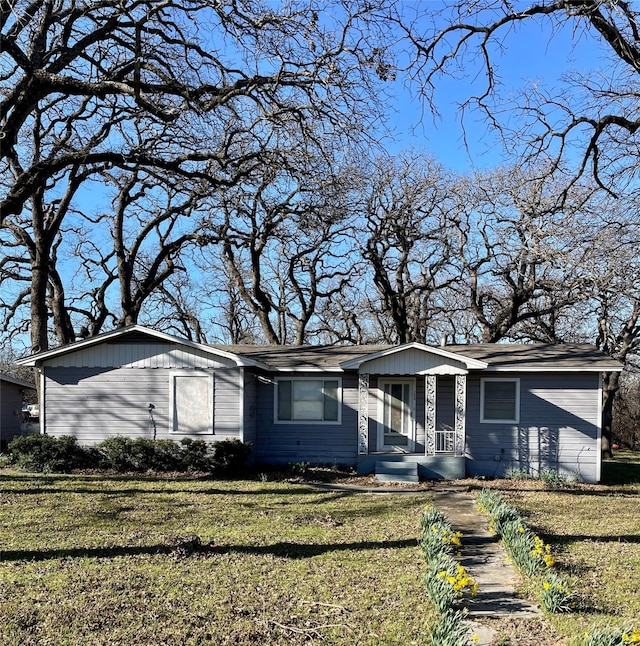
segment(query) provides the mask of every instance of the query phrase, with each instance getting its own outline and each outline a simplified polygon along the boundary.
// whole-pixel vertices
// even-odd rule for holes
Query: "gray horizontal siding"
[[[255,446],[257,435],[257,421],[256,398],[256,376],[252,373],[243,371],[243,404],[242,415],[243,423],[242,440],[250,443]]]
[[[462,360],[456,360],[431,353],[420,349],[411,348],[398,352],[389,354],[382,357],[365,362],[361,368],[363,372],[382,375],[397,376],[414,375],[427,372],[445,374],[454,374],[465,369],[465,365]]]
[[[121,368],[109,370],[97,368],[57,368],[47,367],[45,371],[45,431],[53,436],[74,435],[82,444],[95,444],[111,436],[123,435],[134,437],[153,437],[153,424],[149,414],[149,403],[154,405],[153,416],[156,426],[156,438],[180,440],[185,434],[169,431],[171,420],[170,402],[171,378],[177,371],[165,369]],[[198,434],[197,437],[210,441],[215,441],[240,436],[239,370],[218,370],[214,374],[214,434]]]
[[[597,480],[599,417],[598,375],[591,373],[543,373],[535,374],[499,375],[506,377],[514,376],[520,378],[520,424],[480,423],[480,378],[474,375],[468,379],[466,429],[468,468],[470,475],[500,476],[512,470],[521,470],[535,476],[548,469],[557,470],[567,475],[578,474],[586,481]]]
[[[278,463],[299,462],[304,461],[312,463],[333,463],[355,465],[357,453],[357,431],[358,387],[356,375],[342,375],[342,395],[341,424],[331,424],[295,423],[279,424],[274,422],[275,387],[273,383],[257,381],[257,403],[256,407],[257,425],[257,433],[255,447],[255,456],[257,461]],[[318,373],[301,374],[297,372],[293,377],[318,377]]]

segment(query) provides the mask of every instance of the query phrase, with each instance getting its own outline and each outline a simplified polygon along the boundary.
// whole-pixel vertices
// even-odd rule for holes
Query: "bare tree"
[[[469,276],[470,305],[477,318],[480,340],[494,342],[502,339],[546,342],[551,343],[590,342],[628,367],[633,365],[640,348],[640,267],[637,251],[640,229],[636,214],[635,199],[623,200],[600,196],[589,190],[573,193],[573,199],[559,199],[559,191],[539,192],[542,186],[554,186],[549,181],[528,183],[529,189],[523,193],[512,193],[516,185],[501,176],[496,194],[486,193],[487,179],[482,182],[486,207],[470,219],[469,230],[477,232],[467,242],[464,258]],[[615,396],[620,387],[621,374],[617,372],[603,375],[603,452],[610,453]]]
[[[564,0],[536,2],[525,7],[515,3],[496,3],[491,0],[471,3],[463,2],[419,6],[420,15],[404,16],[399,22],[410,44],[408,68],[428,105],[435,110],[439,83],[446,78],[471,79],[473,89],[461,105],[463,120],[474,108],[484,115],[490,127],[501,136],[509,151],[520,155],[523,162],[537,164],[546,161],[546,172],[563,181],[557,187],[559,197],[567,197],[582,180],[591,181],[596,187],[627,202],[632,199],[637,182],[640,117],[637,88],[640,71],[640,11],[632,3],[609,0]],[[549,307],[536,307],[538,313],[517,325],[530,338],[563,338],[567,324],[578,322],[575,328],[595,341],[607,353],[627,363],[635,352],[640,310],[635,289],[634,263],[625,250],[625,244],[611,246],[612,227],[594,218],[590,235],[596,249],[606,250],[600,262],[586,255],[583,267],[593,262],[594,272],[591,283],[584,282],[583,298],[566,308],[544,296]],[[516,89],[502,84],[501,62],[512,57],[510,47],[525,29],[535,26],[547,34],[547,46],[562,41],[597,52],[598,68],[578,71],[567,68],[554,86],[546,86],[535,80]],[[604,447],[611,434],[611,415],[619,374],[605,375],[603,410]],[[522,288],[517,281],[509,287],[510,293],[527,292],[527,262],[520,271]],[[474,300],[482,306],[488,301],[481,293]],[[504,293],[493,299],[496,311]],[[623,239],[630,231],[624,226]]]
[[[187,246],[198,243],[198,218],[193,212],[205,192],[203,181],[191,184],[161,171],[134,169],[127,173],[104,172],[103,180],[112,184],[115,193],[109,211],[84,216],[82,229],[72,238],[68,232],[62,235],[68,245],[74,242],[73,253],[77,265],[76,277],[68,283],[74,294],[61,307],[66,307],[68,319],[73,319],[82,336],[92,336],[100,332],[107,321],[119,327],[137,323],[145,303],[177,272],[186,272],[182,257]]]
[[[636,363],[640,346],[640,261],[638,255],[638,244],[640,240],[640,224],[637,217],[636,199],[610,203],[609,209],[605,209],[601,217],[601,226],[595,239],[589,268],[591,282],[589,296],[589,302],[592,308],[592,317],[596,322],[595,343],[607,354],[619,360],[630,369]],[[615,397],[621,385],[621,373],[605,373],[603,381],[603,450],[610,455],[611,449]]]
[[[380,159],[371,174],[363,200],[365,236],[363,240],[363,255],[368,264],[377,293],[380,316],[385,322],[379,327],[382,338],[387,342],[426,341],[430,334],[430,324],[441,312],[440,294],[459,277],[459,265],[457,255],[457,205],[454,194],[454,182],[436,162],[425,156],[407,155],[399,158]]]
[[[193,296],[193,284],[187,272],[178,272],[162,281],[158,288],[148,297],[148,314],[157,328],[171,333],[175,333],[184,338],[200,343],[209,343],[209,332],[206,318],[202,306]]]
[[[620,384],[619,395],[616,399],[615,406],[615,422],[613,430],[613,437],[623,446],[632,450],[636,450],[640,444],[640,385],[637,372],[625,375],[625,377]]]
[[[18,310],[24,303],[29,305],[28,326],[30,330],[33,350],[46,349],[49,339],[49,313],[53,322],[53,333],[59,343],[68,343],[75,340],[75,334],[65,306],[65,287],[57,265],[57,257],[61,242],[61,234],[63,222],[73,210],[73,204],[80,187],[93,173],[76,166],[67,172],[54,175],[45,186],[36,189],[21,214],[13,218],[3,217],[2,226],[10,234],[5,242],[5,250],[12,250],[1,260],[6,267],[9,263],[13,270],[2,278],[21,282],[25,287],[8,309],[5,316],[5,327],[13,326],[19,317]],[[47,193],[56,193],[55,197],[47,199]]]
[[[552,166],[563,166],[577,156],[578,161],[572,182],[588,171],[600,187],[615,191],[616,175],[623,169],[629,178],[635,177],[640,118],[636,91],[640,69],[639,24],[640,12],[632,3],[609,0],[560,0],[528,4],[477,1],[419,5],[415,16],[409,10],[398,20],[410,44],[408,68],[431,109],[437,112],[437,94],[440,83],[446,79],[464,79],[472,89],[460,107],[464,115],[477,108],[485,115],[489,124],[502,134],[511,151],[516,146],[527,159],[539,161],[541,156],[552,161]],[[503,81],[501,61],[511,58],[510,48],[527,28],[532,28],[538,41],[542,37],[549,44],[558,39],[569,40],[575,48],[583,47],[599,53],[601,68],[580,71],[567,69],[552,88],[541,85],[538,78],[515,89]],[[550,68],[558,66],[559,60],[550,60]]]
[[[353,239],[349,209],[345,201],[349,186],[320,159],[315,159],[321,166],[314,166],[314,159],[307,153],[300,160],[300,170],[272,166],[255,175],[253,183],[245,182],[231,190],[220,191],[210,206],[211,219],[204,231],[215,244],[212,248],[224,264],[229,287],[236,292],[250,313],[259,322],[264,341],[274,344],[302,344],[314,336],[313,326],[314,318],[324,302],[330,300],[343,289],[350,279],[353,260]],[[227,304],[238,303],[232,297]]]
[[[531,175],[517,166],[475,176],[470,184],[468,194],[459,196],[465,205],[465,217],[460,219],[461,245],[460,251],[465,277],[461,288],[467,291],[466,297],[461,295],[476,319],[477,341],[496,342],[503,339],[534,338],[531,328],[564,308],[573,306],[584,299],[585,271],[584,262],[592,230],[584,221],[590,191],[573,192],[571,198],[561,199],[555,180],[545,173]]]
[[[126,174],[156,171],[188,181],[209,183],[212,188],[237,185],[251,171],[274,162],[270,144],[276,133],[290,133],[294,140],[321,154],[328,139],[339,137],[344,148],[367,140],[381,117],[380,84],[392,74],[379,45],[385,37],[375,3],[356,3],[332,12],[320,3],[293,2],[277,7],[259,2],[188,0],[134,0],[124,3],[100,0],[80,4],[65,0],[0,2],[0,47],[3,69],[0,105],[0,226],[11,231],[10,245],[20,245],[30,259],[32,277],[26,299],[31,309],[31,341],[34,349],[46,349],[49,339],[47,324],[50,305],[60,307],[58,339],[66,342],[73,334],[64,319],[62,301],[70,297],[63,273],[52,266],[52,253],[67,213],[86,211],[90,181],[93,200],[101,198],[99,186],[106,172]],[[117,319],[122,323],[132,318],[125,312]],[[104,317],[104,306],[98,305],[97,317]],[[66,184],[69,197],[61,195]]]

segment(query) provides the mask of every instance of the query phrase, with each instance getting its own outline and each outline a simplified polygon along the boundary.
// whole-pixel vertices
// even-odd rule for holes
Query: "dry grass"
[[[551,488],[538,481],[497,481],[487,484],[500,490],[505,499],[523,514],[532,528],[551,545],[557,558],[556,569],[569,583],[576,595],[574,611],[568,614],[547,617],[553,628],[544,644],[564,643],[569,646],[581,644],[585,633],[593,626],[602,625],[640,628],[640,454],[622,453],[603,465],[603,485],[572,484]],[[522,644],[517,635],[505,628],[505,644]],[[533,598],[539,591],[524,581],[522,588],[525,594]]]
[[[279,483],[28,476],[0,473],[0,644],[334,644],[419,644],[431,613],[421,583],[423,565],[416,542],[419,514],[426,495],[371,496],[312,491],[308,487]]]
[[[149,644],[321,644],[396,645],[427,644],[426,632],[433,615],[422,584],[424,565],[417,542],[421,509],[430,496],[427,484],[421,492],[377,495],[311,490],[301,478],[299,482],[267,482],[77,476],[31,476],[0,469],[0,643],[4,645]],[[595,623],[626,625],[640,617],[640,493],[638,485],[621,485],[617,464],[632,481],[640,465],[632,460],[608,465],[614,485],[550,487],[535,481],[464,481],[468,488],[495,487],[528,518],[531,527],[553,545],[561,575],[569,579],[579,598],[575,612],[530,623],[503,620],[490,622],[498,633],[494,644],[578,645],[586,628]],[[327,480],[329,474],[309,474]]]

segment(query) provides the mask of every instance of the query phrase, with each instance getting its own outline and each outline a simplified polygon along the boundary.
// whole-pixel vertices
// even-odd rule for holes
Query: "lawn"
[[[556,568],[575,593],[573,613],[552,616],[548,619],[558,634],[563,635],[568,646],[581,643],[585,633],[597,625],[640,628],[640,454],[619,452],[615,460],[603,462],[603,485],[580,485],[541,489],[539,483],[514,487],[515,483],[489,483],[501,491],[504,497],[526,517],[528,524],[550,544],[557,559]],[[535,591],[524,584],[522,593],[532,595]]]
[[[422,585],[424,565],[417,542],[421,510],[430,497],[428,489],[418,494],[373,495],[313,490],[302,483],[79,476],[34,476],[0,469],[0,645],[123,644],[291,644],[406,645],[427,643],[426,632],[434,616]],[[638,484],[622,485],[621,479],[640,481],[640,464],[632,460],[605,465],[609,485],[543,488],[541,483],[489,482],[465,481],[472,490],[490,484],[521,510],[534,530],[553,546],[561,575],[569,580],[576,593],[577,609],[569,615],[547,618],[548,634],[563,637],[552,643],[579,644],[586,629],[596,623],[626,625],[640,618],[640,489]],[[540,644],[520,623],[502,638],[501,644]]]
[[[310,644],[420,644],[431,614],[421,582],[423,564],[417,542],[420,512],[429,494],[383,496],[317,492],[300,485],[271,482],[226,482],[185,480],[31,476],[0,471],[0,642],[4,644]]]

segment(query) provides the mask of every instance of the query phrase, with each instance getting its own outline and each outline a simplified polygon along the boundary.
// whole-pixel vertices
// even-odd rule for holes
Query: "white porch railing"
[[[454,429],[450,427],[441,427],[435,431],[435,453],[446,453],[455,454],[455,435],[456,433]]]

